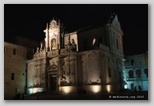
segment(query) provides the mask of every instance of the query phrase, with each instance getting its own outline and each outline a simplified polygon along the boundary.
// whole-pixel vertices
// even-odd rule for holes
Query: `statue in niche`
[[[65,71],[66,69],[64,64],[62,67],[62,72],[61,70],[62,76],[63,78],[65,75]]]
[[[51,41],[52,50],[55,49],[56,49],[56,39],[54,37]]]
[[[40,50],[43,50],[45,47],[45,42],[43,41],[41,41],[40,46]]]
[[[69,52],[71,52],[71,44],[68,44],[66,47],[66,51]]]
[[[65,48],[67,52],[71,52],[72,46],[71,42],[70,41],[70,35],[68,38],[68,43],[69,44],[65,45]]]
[[[34,84],[35,86],[41,84],[39,82],[39,78],[37,77],[35,77],[34,80]]]
[[[39,51],[39,47],[37,47],[37,54]]]
[[[34,81],[34,85],[37,85],[37,78],[35,76]]]
[[[42,50],[43,46],[42,41],[40,44],[40,50]]]
[[[76,51],[76,46],[75,41],[76,40],[72,39],[72,49],[71,47],[72,51]]]
[[[66,71],[65,65],[62,66],[61,77],[61,85],[63,85],[67,84],[66,78],[66,74],[65,69]]]

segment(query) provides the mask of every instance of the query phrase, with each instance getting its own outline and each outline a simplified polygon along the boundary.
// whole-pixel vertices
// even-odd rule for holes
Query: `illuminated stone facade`
[[[124,84],[125,89],[129,89],[133,91],[135,90],[138,91],[148,91],[148,52],[146,53],[140,54],[129,56],[126,57],[125,66],[125,68],[123,72],[124,74],[123,73],[124,77],[125,85]]]
[[[45,40],[44,38],[45,43],[41,43],[37,49],[32,59],[27,61],[27,70],[28,68],[27,81],[28,90],[29,94],[37,92],[37,90],[52,91],[56,90],[61,92],[68,93],[78,92],[79,89],[84,89],[90,93],[97,93],[103,91],[108,92],[115,91],[119,90],[122,86],[122,70],[123,48],[122,37],[123,33],[121,29],[120,24],[118,20],[117,15],[111,16],[110,22],[100,26],[83,28],[83,29],[70,33],[65,33],[61,24],[55,20],[51,20],[50,24],[46,26],[45,33]]]
[[[25,93],[26,77],[26,56],[27,48],[25,48],[25,47],[10,43],[6,42],[4,42],[4,98],[6,99],[13,98],[16,94],[16,93],[20,92],[21,93]]]

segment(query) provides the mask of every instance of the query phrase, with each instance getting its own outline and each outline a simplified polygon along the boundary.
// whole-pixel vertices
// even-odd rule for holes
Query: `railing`
[[[136,81],[136,78],[126,78],[127,81]]]
[[[139,65],[125,65],[126,70],[127,69],[132,68],[145,68],[149,66],[146,65],[141,65],[143,66]]]
[[[127,81],[148,81],[148,78],[144,78],[146,77],[142,78],[126,78]]]

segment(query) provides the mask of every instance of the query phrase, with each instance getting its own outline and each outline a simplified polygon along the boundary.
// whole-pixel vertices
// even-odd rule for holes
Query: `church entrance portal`
[[[56,77],[55,75],[51,75],[50,78],[50,89],[51,91],[55,91],[56,89],[57,84]]]
[[[55,65],[53,65],[49,67],[48,70],[48,90],[52,91],[56,91],[57,87],[58,83],[57,85],[58,82],[57,81],[58,67]]]

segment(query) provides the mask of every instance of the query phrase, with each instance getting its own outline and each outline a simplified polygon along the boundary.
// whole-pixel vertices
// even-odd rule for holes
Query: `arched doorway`
[[[128,74],[129,76],[129,78],[134,78],[134,74],[132,70],[129,70]]]
[[[58,72],[58,67],[55,65],[53,65],[49,67],[48,70],[48,90],[52,91],[56,91],[58,83],[57,84],[58,80],[57,82],[58,78],[57,80]]]

